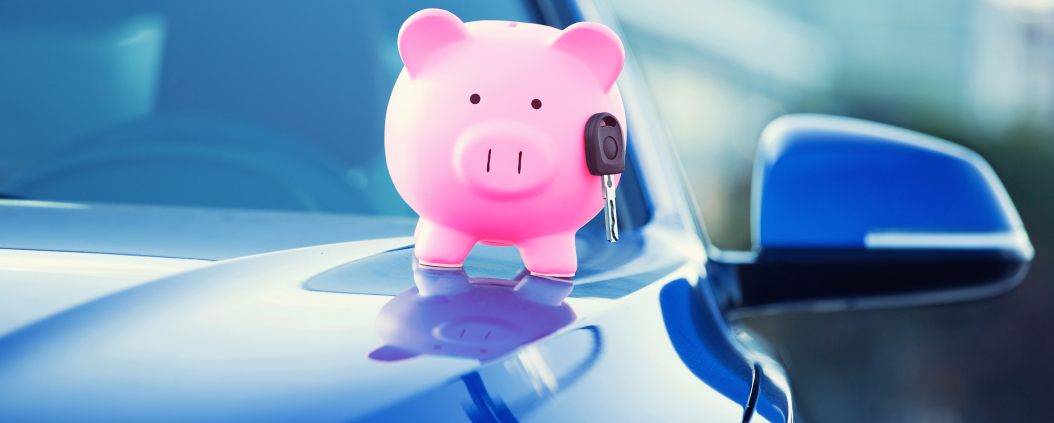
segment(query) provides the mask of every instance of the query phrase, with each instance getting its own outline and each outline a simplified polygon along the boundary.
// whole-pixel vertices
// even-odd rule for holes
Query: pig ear
[[[617,35],[609,28],[601,24],[590,22],[580,22],[572,25],[563,30],[559,36],[551,42],[550,46],[555,49],[569,54],[585,65],[596,79],[606,94],[614,84],[623,67],[625,55],[623,46]]]
[[[369,353],[368,356],[371,360],[383,362],[389,362],[400,361],[415,357],[421,354],[416,352],[401,348],[387,345],[383,345],[376,348]]]
[[[468,39],[469,35],[467,28],[459,18],[446,10],[436,9],[424,9],[414,14],[405,21],[400,30],[398,37],[398,46],[401,57],[411,77],[416,77],[420,72],[423,66],[436,52],[449,45]]]

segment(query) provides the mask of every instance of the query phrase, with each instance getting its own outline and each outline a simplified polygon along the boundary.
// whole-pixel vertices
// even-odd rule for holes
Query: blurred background
[[[713,242],[722,249],[750,249],[749,196],[754,149],[761,131],[770,120],[787,113],[823,113],[855,117],[904,127],[959,143],[979,152],[997,171],[1019,211],[1037,252],[1031,269],[1019,288],[997,299],[958,305],[905,310],[791,314],[743,319],[741,323],[763,335],[786,364],[803,418],[810,422],[981,422],[1042,421],[1054,414],[1054,255],[1054,0],[752,0],[609,0],[678,150]]]
[[[749,192],[753,154],[759,134],[768,122],[786,113],[827,113],[882,122],[941,137],[977,150],[995,168],[1018,208],[1037,252],[1030,272],[1019,288],[994,300],[933,308],[812,314],[802,313],[744,319],[740,322],[764,336],[787,366],[802,416],[809,422],[988,422],[1041,421],[1054,414],[1054,183],[1054,0],[606,0],[617,18],[679,153],[713,241],[720,249],[750,249]],[[399,26],[408,15],[424,7],[443,7],[467,21],[482,19],[532,20],[534,11],[521,2],[485,0],[255,2],[131,0],[110,0],[93,4],[77,0],[0,0],[0,196],[173,205],[197,205],[414,217],[388,180],[381,144],[384,108],[401,64],[394,44]],[[184,157],[228,160],[233,164],[203,175],[204,164],[143,167],[141,158],[170,151],[177,145]],[[247,193],[246,184],[216,185],[222,175],[260,182],[256,170],[270,166],[282,180]],[[307,165],[286,169],[249,159],[269,156],[277,163],[294,156]],[[293,184],[319,191],[275,196]],[[56,166],[36,168],[36,163],[54,155]],[[273,21],[292,22],[284,31],[275,31]],[[305,197],[343,200],[338,202],[304,201]],[[119,184],[128,189],[113,192],[100,189]],[[315,180],[341,182],[329,188]],[[69,184],[53,182],[60,173]],[[320,47],[339,42],[341,49]]]

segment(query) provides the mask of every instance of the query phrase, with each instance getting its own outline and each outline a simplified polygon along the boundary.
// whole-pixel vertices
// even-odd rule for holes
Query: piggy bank
[[[526,276],[518,281],[484,278],[469,278],[463,269],[451,269],[417,266],[414,272],[415,286],[397,295],[384,306],[378,315],[376,328],[385,345],[372,350],[368,357],[377,361],[399,361],[423,354],[467,357],[484,361],[503,354],[527,343],[545,336],[573,322],[576,318],[575,313],[563,300],[570,292],[573,285],[566,281],[531,275]]]
[[[421,216],[415,233],[417,257],[423,265],[458,268],[476,243],[518,247],[526,268],[536,275],[571,276],[577,270],[574,233],[604,207],[599,176],[592,175],[587,168],[583,137],[586,123],[592,115],[606,111],[625,123],[623,103],[615,83],[624,63],[624,48],[614,32],[599,23],[576,23],[562,31],[538,24],[497,21],[464,22],[445,10],[427,9],[414,14],[402,25],[397,44],[405,66],[394,87],[386,113],[385,148],[388,169],[399,194]],[[625,125],[620,126],[625,140]]]

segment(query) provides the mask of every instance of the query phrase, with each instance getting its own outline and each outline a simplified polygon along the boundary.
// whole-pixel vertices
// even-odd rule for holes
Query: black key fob
[[[625,168],[625,142],[621,126],[616,117],[609,113],[597,113],[590,117],[586,124],[584,133],[586,160],[588,169],[591,174],[600,176],[618,174],[622,173]]]

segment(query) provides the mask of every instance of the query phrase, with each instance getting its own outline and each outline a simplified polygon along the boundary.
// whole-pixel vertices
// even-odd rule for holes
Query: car
[[[1034,252],[1017,212],[994,172],[976,153],[946,141],[892,126],[835,116],[789,114],[770,123],[760,138],[752,190],[753,251],[721,251],[710,244],[678,161],[631,56],[618,83],[627,107],[628,158],[618,191],[620,239],[608,243],[602,218],[595,218],[577,233],[578,270],[568,299],[565,286],[528,273],[514,248],[477,244],[460,271],[439,271],[413,262],[415,216],[388,179],[383,152],[384,106],[401,67],[394,40],[402,20],[426,6],[450,10],[466,21],[485,19],[540,23],[562,28],[584,19],[619,28],[608,9],[587,0],[387,2],[278,1],[251,5],[230,1],[103,0],[88,2],[0,2],[0,87],[0,129],[5,157],[0,164],[0,421],[661,421],[800,422],[785,372],[761,339],[731,321],[734,317],[799,310],[823,311],[941,304],[994,297],[1013,288],[1026,273]]]

